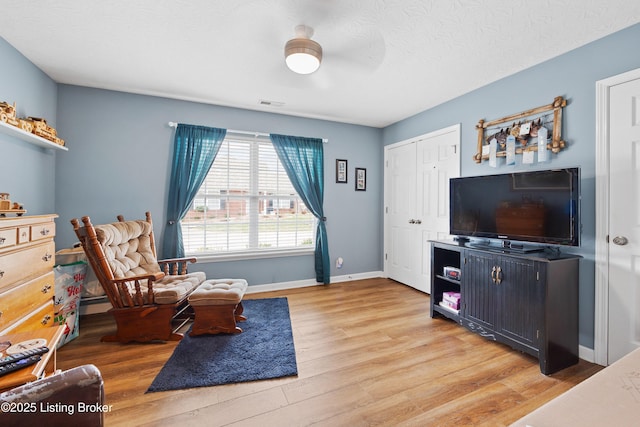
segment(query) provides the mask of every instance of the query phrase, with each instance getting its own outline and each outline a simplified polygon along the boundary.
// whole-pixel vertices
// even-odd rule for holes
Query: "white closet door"
[[[459,138],[456,132],[449,132],[419,141],[417,147],[417,171],[418,185],[417,189],[418,211],[416,218],[417,224],[416,236],[419,240],[419,251],[421,255],[417,266],[418,272],[414,288],[431,294],[430,269],[430,241],[449,238],[449,179],[460,175],[459,147]]]
[[[414,235],[415,231],[415,221],[417,201],[416,196],[416,143],[412,142],[388,150],[387,164],[385,178],[387,185],[389,198],[386,210],[388,233],[388,250],[386,256],[388,272],[388,277],[411,286],[415,281],[415,266],[418,255],[416,251]]]
[[[385,268],[388,277],[430,294],[430,240],[447,238],[449,230],[449,179],[460,175],[460,158],[459,153],[460,135],[459,126],[454,126],[387,147],[385,154]]]

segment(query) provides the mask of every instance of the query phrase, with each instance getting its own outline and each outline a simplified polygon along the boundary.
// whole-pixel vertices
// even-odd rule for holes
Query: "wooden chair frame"
[[[72,219],[71,222],[87,257],[112,306],[109,311],[116,321],[117,330],[115,334],[102,337],[101,341],[112,342],[124,342],[176,341],[182,339],[183,334],[176,332],[192,318],[188,312],[190,308],[187,300],[188,294],[174,304],[159,304],[154,301],[153,284],[167,275],[187,274],[187,264],[197,262],[197,258],[176,258],[157,261],[162,272],[123,278],[115,278],[102,247],[97,238],[95,229],[88,216],[83,216],[81,225],[78,219]],[[150,238],[152,251],[157,260],[153,231],[151,231]],[[146,221],[152,225],[151,214],[146,211]],[[119,214],[118,219],[122,223],[125,219]]]

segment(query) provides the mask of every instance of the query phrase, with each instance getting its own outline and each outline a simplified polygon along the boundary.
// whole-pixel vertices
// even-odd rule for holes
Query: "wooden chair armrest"
[[[136,281],[140,281],[149,280],[153,282],[161,279],[165,276],[165,272],[158,272],[154,273],[146,274],[114,279],[112,281],[115,283],[123,283]]]
[[[118,292],[116,292],[120,300],[118,303],[119,307],[128,306],[142,306],[155,303],[154,299],[153,284],[156,281],[161,279],[165,276],[165,272],[158,272],[156,273],[133,276],[122,278],[114,279],[111,281]],[[146,283],[147,291],[145,295],[142,291],[142,286],[145,286],[145,281]],[[130,289],[130,284],[133,284],[134,289]]]
[[[175,258],[159,260],[158,263],[165,274],[169,275],[182,275],[188,273],[187,265],[190,263],[196,263],[198,258],[192,257],[188,258],[184,257],[185,258]]]
[[[185,257],[183,258],[175,258],[158,260],[158,263],[165,263],[170,262],[168,263],[177,262],[185,262],[196,263],[198,258],[194,257]]]

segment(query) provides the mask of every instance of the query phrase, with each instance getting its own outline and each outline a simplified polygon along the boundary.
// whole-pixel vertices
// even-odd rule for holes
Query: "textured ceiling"
[[[230,0],[46,0],[10,1],[0,0],[0,35],[57,82],[145,94],[379,127],[385,126],[629,26],[640,22],[640,1],[636,0]],[[307,24],[315,29],[314,39],[323,46],[324,58],[319,71],[307,76],[297,75],[286,69],[282,49],[298,24]],[[261,106],[261,99],[284,105]]]

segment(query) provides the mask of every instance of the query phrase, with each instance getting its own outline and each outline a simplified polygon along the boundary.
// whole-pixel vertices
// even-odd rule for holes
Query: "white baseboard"
[[[93,314],[104,313],[111,309],[112,307],[111,303],[107,301],[103,302],[87,304],[80,304],[80,309],[79,311],[81,316]]]
[[[595,353],[594,349],[588,348],[583,346],[579,346],[579,358],[589,362],[591,363],[595,363]]]
[[[323,286],[323,284],[317,282],[313,279],[309,279],[305,280],[254,285],[249,286],[246,292],[248,294],[262,292],[275,291],[299,288],[313,286]],[[331,277],[331,283],[336,283],[349,281],[383,277],[383,271],[374,271],[372,272],[368,272]]]

